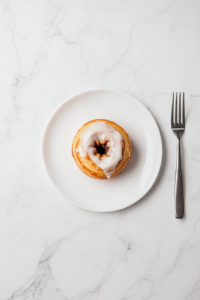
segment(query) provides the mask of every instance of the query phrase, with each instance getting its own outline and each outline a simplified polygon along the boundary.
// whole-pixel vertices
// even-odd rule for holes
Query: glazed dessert
[[[79,169],[87,175],[93,178],[98,179],[109,179],[114,177],[122,171],[125,167],[129,160],[131,156],[131,152],[132,148],[130,139],[128,135],[124,129],[115,123],[108,120],[101,119],[97,119],[84,124],[82,127],[77,133],[74,138],[72,146],[72,155]]]

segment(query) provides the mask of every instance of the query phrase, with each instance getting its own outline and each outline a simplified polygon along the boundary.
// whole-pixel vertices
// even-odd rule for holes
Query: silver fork
[[[181,93],[179,93],[179,102],[178,99],[178,93],[176,93],[176,98],[174,102],[175,94],[174,92],[173,94],[172,106],[171,117],[171,126],[172,130],[176,136],[177,138],[177,160],[176,165],[175,186],[175,214],[176,218],[183,218],[184,210],[184,206],[183,185],[182,177],[181,164],[181,155],[180,142],[180,138],[184,132],[185,128],[185,93],[181,98]],[[178,110],[177,106],[178,104],[179,108]],[[182,102],[181,100],[182,97]]]

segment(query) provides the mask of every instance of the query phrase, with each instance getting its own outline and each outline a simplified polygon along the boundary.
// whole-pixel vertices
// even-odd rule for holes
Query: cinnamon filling
[[[107,154],[109,150],[109,147],[107,147],[107,142],[109,141],[106,141],[102,143],[98,142],[100,141],[95,141],[95,145],[94,146],[95,150],[94,153],[96,154],[100,154],[100,157],[102,157],[102,156]]]

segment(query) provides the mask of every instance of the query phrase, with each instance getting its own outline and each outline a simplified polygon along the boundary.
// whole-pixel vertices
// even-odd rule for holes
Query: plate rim
[[[131,95],[127,93],[116,89],[106,88],[99,88],[97,89],[92,89],[75,94],[66,100],[56,108],[50,117],[43,132],[42,145],[42,154],[43,162],[46,172],[47,173],[50,180],[53,184],[56,189],[72,204],[82,209],[93,212],[102,213],[119,211],[123,209],[127,208],[133,205],[143,198],[151,189],[155,183],[158,176],[160,172],[161,167],[163,158],[163,145],[161,133],[157,123],[153,115],[152,114],[144,104],[134,96]],[[71,102],[77,97],[88,93],[95,92],[101,92],[103,91],[116,92],[129,97],[134,98],[134,100],[138,102],[138,104],[142,106],[142,108],[146,110],[149,115],[150,115],[152,120],[156,126],[157,131],[159,138],[160,153],[159,162],[157,169],[153,178],[147,189],[138,197],[136,201],[120,208],[113,209],[109,210],[106,210],[102,209],[98,210],[90,208],[87,208],[76,203],[69,197],[64,194],[61,190],[59,190],[51,178],[50,173],[49,175],[48,169],[45,162],[44,147],[46,134],[50,124],[53,118],[58,112],[67,102]]]

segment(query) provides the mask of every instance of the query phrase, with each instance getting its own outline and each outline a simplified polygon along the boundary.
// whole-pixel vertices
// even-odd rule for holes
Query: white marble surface
[[[1,185],[0,192],[0,299],[26,300],[141,300],[200,300],[200,292],[200,105],[200,0],[150,0],[55,0],[51,1],[39,0],[0,0],[0,136],[1,140],[0,153],[1,166],[0,171]],[[155,185],[143,199],[131,207],[122,211],[111,213],[92,213],[74,207],[56,190],[44,170],[41,153],[41,144],[44,128],[55,109],[71,95],[93,88],[114,88],[135,96],[150,109],[158,124],[163,137],[164,157],[160,175]],[[183,138],[185,197],[186,214],[184,220],[175,220],[174,215],[174,202],[175,140],[169,125],[172,91],[186,91],[187,128]]]

